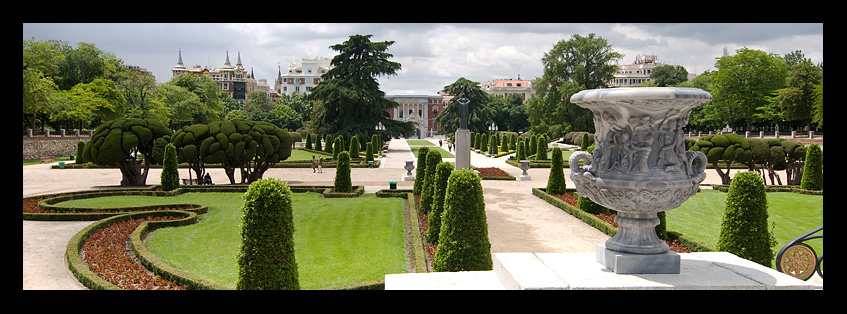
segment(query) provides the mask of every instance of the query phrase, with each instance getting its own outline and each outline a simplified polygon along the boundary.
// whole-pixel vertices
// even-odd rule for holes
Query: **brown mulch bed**
[[[668,239],[666,241],[669,246],[670,250],[677,253],[690,253],[694,251],[689,248],[678,242],[678,240],[672,240]],[[562,200],[575,207],[578,207],[578,199],[573,192],[567,192],[566,194],[558,195],[552,195]],[[616,214],[593,214],[597,217],[612,225],[617,228],[618,226],[614,219]]]

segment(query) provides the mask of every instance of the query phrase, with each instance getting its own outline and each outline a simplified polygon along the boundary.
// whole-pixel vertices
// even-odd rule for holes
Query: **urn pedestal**
[[[415,160],[405,160],[405,164],[404,169],[408,171],[407,172],[406,174],[402,176],[402,180],[405,181],[414,181],[415,177],[412,171],[415,167],[414,164]]]
[[[698,191],[699,185],[705,178],[706,156],[701,152],[686,151],[682,128],[687,124],[691,109],[711,100],[711,95],[699,89],[659,87],[584,90],[574,95],[570,102],[591,110],[594,114],[595,134],[595,149],[591,155],[586,152],[573,153],[568,161],[571,166],[570,177],[580,195],[617,212],[615,220],[619,225],[617,234],[598,247],[597,261],[617,273],[679,273],[679,256],[669,250],[668,245],[656,235],[655,228],[659,223],[658,213],[676,208]],[[585,166],[576,166],[582,160]]]

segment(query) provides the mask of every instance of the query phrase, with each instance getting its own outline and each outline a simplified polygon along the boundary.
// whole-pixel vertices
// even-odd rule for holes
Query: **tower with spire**
[[[189,74],[200,76],[206,76],[216,83],[221,90],[227,92],[229,96],[242,105],[246,99],[246,92],[260,89],[252,74],[243,67],[241,59],[240,52],[238,52],[235,67],[233,67],[230,61],[229,52],[226,52],[225,61],[223,67],[219,68],[197,65],[189,68],[184,65],[180,49],[177,63],[172,70],[172,79],[184,74]]]

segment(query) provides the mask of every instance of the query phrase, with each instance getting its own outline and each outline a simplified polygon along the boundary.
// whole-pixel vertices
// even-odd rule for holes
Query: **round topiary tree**
[[[294,232],[293,213],[290,190],[286,183],[276,179],[270,178],[258,180],[252,183],[244,195],[244,202],[242,206],[241,233],[242,242],[238,257],[238,277],[236,289],[241,290],[300,290],[299,279],[299,274],[294,252]]]
[[[86,144],[83,150],[83,159],[95,164],[118,167],[122,175],[121,186],[135,186],[146,185],[146,178],[150,164],[159,164],[163,157],[154,155],[158,151],[163,152],[166,141],[156,141],[161,138],[170,139],[172,132],[166,126],[156,119],[120,118],[104,122],[95,129],[90,140]],[[139,158],[143,156],[144,163],[143,170]],[[162,145],[161,149],[156,149],[156,145]]]
[[[421,195],[422,190],[426,173],[426,160],[429,148],[424,146],[419,148],[418,151],[416,171],[414,183],[413,188],[413,195]]]
[[[334,183],[334,191],[339,192],[350,192],[354,189],[352,188],[351,173],[350,156],[348,151],[343,151],[338,154],[336,169],[336,173]]]
[[[811,144],[806,151],[805,164],[800,186],[804,189],[813,190],[823,190],[823,180],[822,151],[819,145],[815,144]]]
[[[160,182],[163,190],[170,191],[179,187],[178,159],[175,146],[169,142],[165,147],[164,154],[164,158],[161,175],[160,176]]]
[[[431,243],[437,243],[440,232],[441,224],[441,218],[443,214],[444,203],[446,192],[447,182],[451,173],[454,169],[454,165],[449,162],[441,162],[436,166],[435,173],[433,203],[430,213],[427,218],[428,224],[428,228],[425,234],[426,239]]]
[[[768,227],[768,206],[764,183],[760,177],[755,172],[740,172],[732,179],[726,198],[726,206],[717,245],[717,250],[728,252],[768,267],[771,267],[774,254],[772,247],[776,244],[775,240]]]
[[[558,195],[565,194],[566,190],[566,183],[564,175],[563,164],[562,150],[555,146],[552,150],[550,172],[546,189],[547,194]]]
[[[439,238],[439,245],[434,257],[433,270],[438,272],[477,271],[493,270],[493,264],[490,249],[491,245],[488,238],[487,224],[483,192],[479,176],[470,169],[459,169],[452,172],[448,180],[441,223]]]
[[[434,188],[436,177],[435,170],[437,165],[441,162],[442,158],[439,152],[434,150],[432,150],[427,153],[426,160],[426,171],[425,173],[426,177],[423,183],[421,194],[419,212],[424,213],[428,213],[431,211],[431,207],[433,203]]]

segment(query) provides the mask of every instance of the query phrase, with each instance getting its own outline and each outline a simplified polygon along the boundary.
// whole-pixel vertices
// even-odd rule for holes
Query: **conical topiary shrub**
[[[352,186],[351,175],[350,155],[348,151],[343,151],[338,154],[336,169],[336,173],[334,183],[334,191],[339,192],[349,192],[353,190]]]
[[[756,172],[739,172],[732,180],[726,198],[726,206],[717,245],[719,251],[728,252],[768,267],[771,267],[774,256],[773,247],[776,243],[768,227],[768,211],[767,198],[763,181]]]
[[[433,270],[438,272],[479,271],[492,270],[493,268],[488,236],[483,193],[479,176],[473,171],[469,169],[460,169],[452,172],[448,180],[440,230],[438,247],[434,257]]]
[[[420,147],[418,150],[418,154],[417,158],[415,179],[413,187],[413,195],[421,195],[423,185],[426,174],[426,158],[430,148],[424,147]]]
[[[165,147],[163,164],[160,178],[162,189],[166,191],[170,191],[179,187],[179,180],[177,156],[176,147],[169,142]]]
[[[562,150],[555,146],[552,150],[551,164],[546,192],[552,195],[558,195],[565,194],[566,190],[566,183],[563,168],[563,163]]]
[[[801,181],[801,188],[809,190],[823,190],[823,180],[822,151],[819,145],[815,144],[811,144],[806,151],[804,169]]]
[[[454,169],[454,165],[449,162],[441,162],[436,166],[435,173],[435,179],[433,203],[430,213],[428,216],[428,228],[425,234],[426,239],[431,243],[437,243],[440,232],[442,213],[443,215],[444,202],[446,194],[447,182],[451,173]]]
[[[440,163],[442,159],[440,153],[434,150],[428,152],[426,160],[426,169],[425,174],[426,178],[424,180],[421,193],[419,213],[429,213],[433,204],[434,186],[435,176],[436,178],[435,169],[439,162]]]
[[[242,243],[238,257],[238,277],[236,289],[241,290],[300,290],[299,279],[299,274],[294,252],[294,232],[293,213],[291,199],[291,191],[285,182],[272,178],[253,181],[244,195],[244,202],[242,207],[241,232]]]

